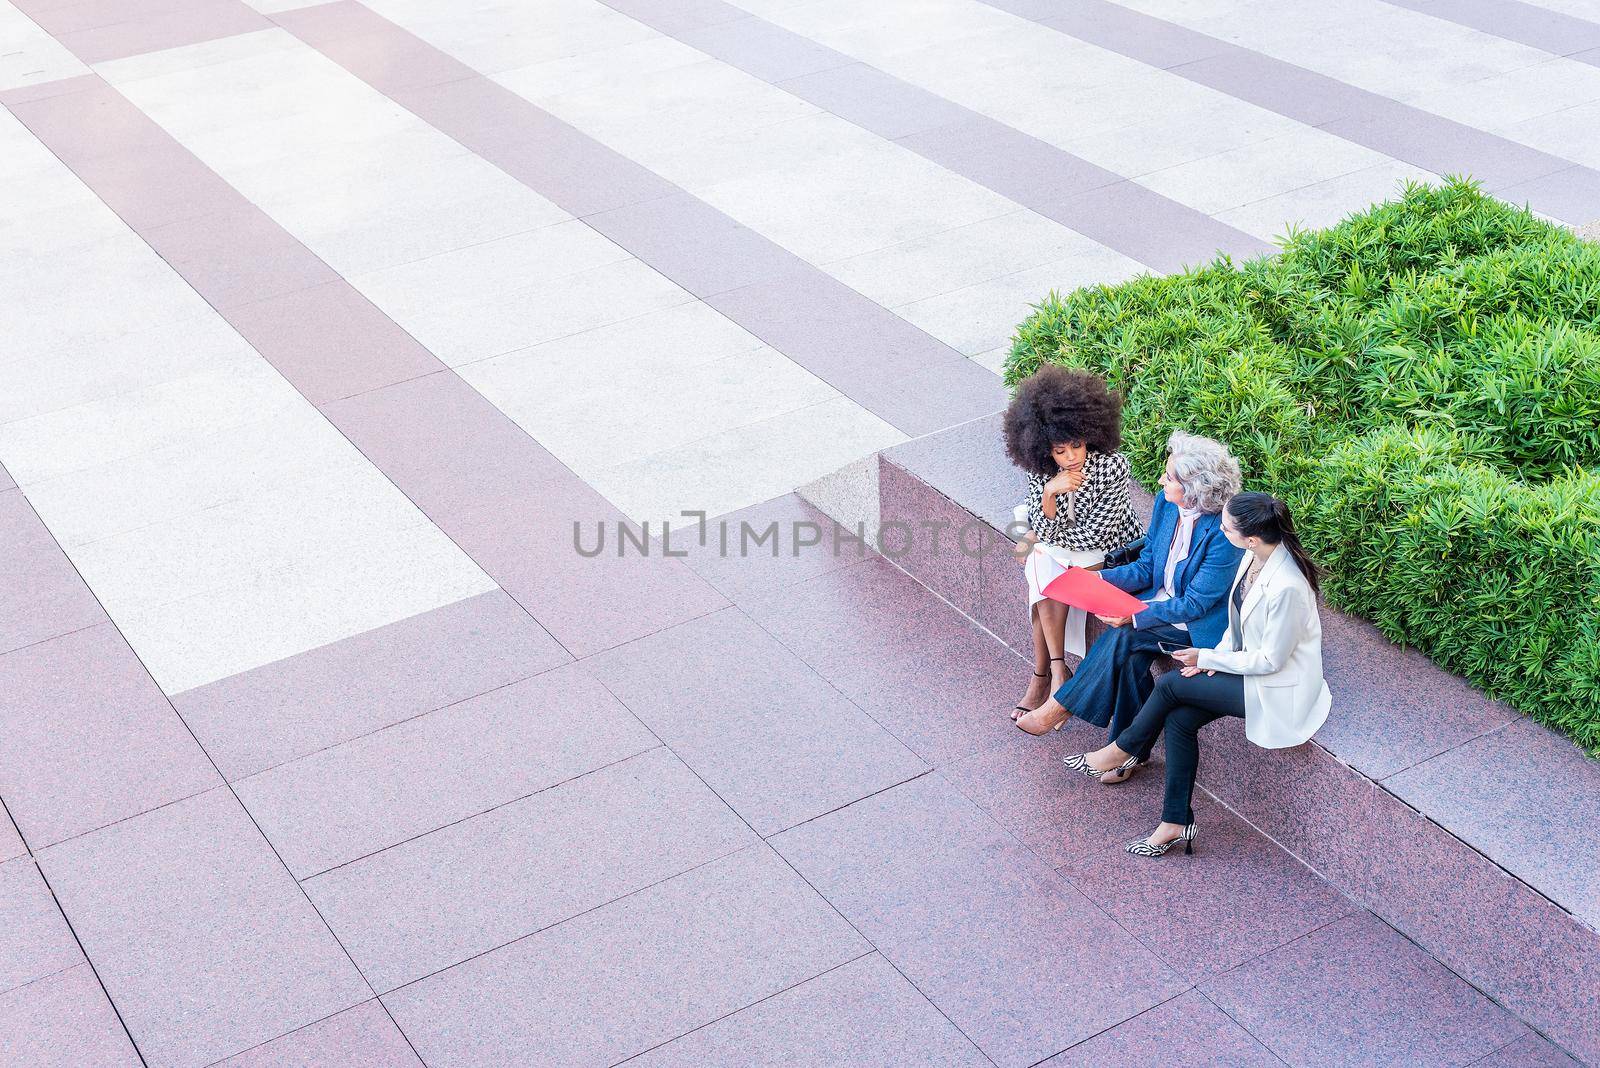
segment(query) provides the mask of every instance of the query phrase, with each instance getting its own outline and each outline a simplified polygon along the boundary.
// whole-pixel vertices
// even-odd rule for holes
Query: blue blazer
[[[1141,627],[1161,623],[1186,623],[1195,647],[1215,647],[1228,627],[1227,595],[1234,581],[1244,551],[1232,545],[1221,530],[1220,515],[1202,514],[1195,522],[1189,555],[1174,571],[1174,598],[1153,604],[1136,617]],[[1160,591],[1171,543],[1179,521],[1179,509],[1164,497],[1157,497],[1151,524],[1142,553],[1135,561],[1100,572],[1102,578],[1119,588],[1148,602]]]

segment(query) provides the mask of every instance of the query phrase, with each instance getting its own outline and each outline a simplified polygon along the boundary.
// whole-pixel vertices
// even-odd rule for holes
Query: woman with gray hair
[[[1155,687],[1149,671],[1155,659],[1170,649],[1214,646],[1227,628],[1226,596],[1243,553],[1222,534],[1220,516],[1226,504],[1242,487],[1238,461],[1218,441],[1177,431],[1168,438],[1168,456],[1146,543],[1137,560],[1100,572],[1102,578],[1145,602],[1145,608],[1128,618],[1099,617],[1108,627],[1092,646],[1077,673],[1037,709],[1017,721],[1018,727],[1036,736],[1058,727],[1074,714],[1096,726],[1109,726],[1113,738],[1132,721]],[[1104,775],[1099,781],[1109,784],[1124,781],[1132,771]],[[1148,746],[1138,756],[1141,764],[1150,755]]]

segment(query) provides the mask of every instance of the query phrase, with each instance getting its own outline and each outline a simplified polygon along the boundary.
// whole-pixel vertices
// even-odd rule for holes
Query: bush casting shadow
[[[1160,474],[1167,432],[1178,427],[1227,441],[1244,463],[1250,485],[1287,498],[1312,553],[1329,568],[1328,601],[1373,620],[1391,639],[1412,645],[1485,690],[1600,752],[1600,246],[1481,193],[1472,182],[1451,179],[1441,188],[1407,184],[1402,195],[1323,231],[1289,233],[1280,255],[1235,266],[1227,257],[1186,273],[1050,295],[1019,328],[1004,374],[1012,387],[1046,361],[1099,372],[1126,397],[1125,448],[1147,487]]]

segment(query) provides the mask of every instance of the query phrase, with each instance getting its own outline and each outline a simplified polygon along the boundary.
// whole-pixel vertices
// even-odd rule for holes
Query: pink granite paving
[[[744,556],[684,543],[670,556],[596,485],[400,325],[403,315],[325,261],[293,213],[239,191],[203,146],[137,106],[116,61],[222,54],[251,34],[266,33],[551,204],[900,435],[985,433],[1005,391],[967,352],[782,243],[779,232],[613,146],[602,134],[520,93],[445,27],[398,23],[354,0],[292,8],[227,0],[16,0],[24,21],[88,68],[0,87],[7,113],[115,217],[113,223],[252,350],[495,588],[169,694],[71,560],[75,549],[0,466],[0,1053],[4,1065],[320,1066],[755,1065],[1383,1064],[1562,1065],[1578,1061],[1364,908],[1229,807],[1202,796],[1198,853],[1149,863],[1120,852],[1153,821],[1159,765],[1115,790],[1065,776],[1057,757],[1098,741],[1086,728],[1028,740],[1004,716],[1028,670],[1016,653],[1021,604],[992,593],[1005,550],[993,534],[930,589],[910,577],[935,551],[914,539],[901,563],[833,545],[842,528],[793,494],[776,493],[725,518],[809,531],[805,542]],[[1259,236],[1113,169],[791,28],[721,0],[609,0],[565,12],[700,55],[984,195],[1154,269],[1268,248]],[[1422,167],[1471,170],[1562,219],[1600,216],[1600,187],[1589,167],[1114,3],[990,0],[987,4]],[[1422,727],[1401,754],[1374,746],[1368,725],[1393,708],[1359,703],[1329,734],[1332,748],[1403,796],[1481,807],[1527,779],[1501,709],[1447,688],[1413,688],[1402,701]],[[1583,814],[1535,789],[1521,791],[1503,826],[1453,828],[1489,856],[1543,826],[1546,847],[1504,864],[1552,879],[1567,909],[1593,915],[1592,863],[1565,860]],[[912,444],[879,489],[886,517],[934,514]],[[628,525],[655,553],[585,557],[572,550],[573,523]],[[1561,20],[1513,33],[1506,4],[1456,5],[1448,15],[1537,40]],[[4,353],[7,374],[46,375],[60,353],[38,345]],[[1363,632],[1329,673],[1352,685],[1378,646]],[[463,11],[490,39],[527,32],[493,9]],[[1457,969],[1495,953],[1487,932]],[[1562,985],[1528,965],[1531,992]]]

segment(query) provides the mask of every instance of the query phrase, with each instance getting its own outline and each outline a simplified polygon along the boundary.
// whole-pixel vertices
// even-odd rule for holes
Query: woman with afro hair
[[[1071,566],[1090,567],[1101,565],[1106,554],[1140,536],[1144,530],[1129,501],[1129,460],[1120,452],[1122,399],[1097,376],[1048,363],[1019,385],[1003,420],[1008,458],[1028,474],[1028,501],[1015,509],[1016,520],[1027,528],[1015,550],[1026,580],[1034,650],[1034,676],[1011,718],[1016,719],[1040,705],[1068,680],[1065,651],[1084,656],[1086,613],[1043,597],[1043,587]]]

